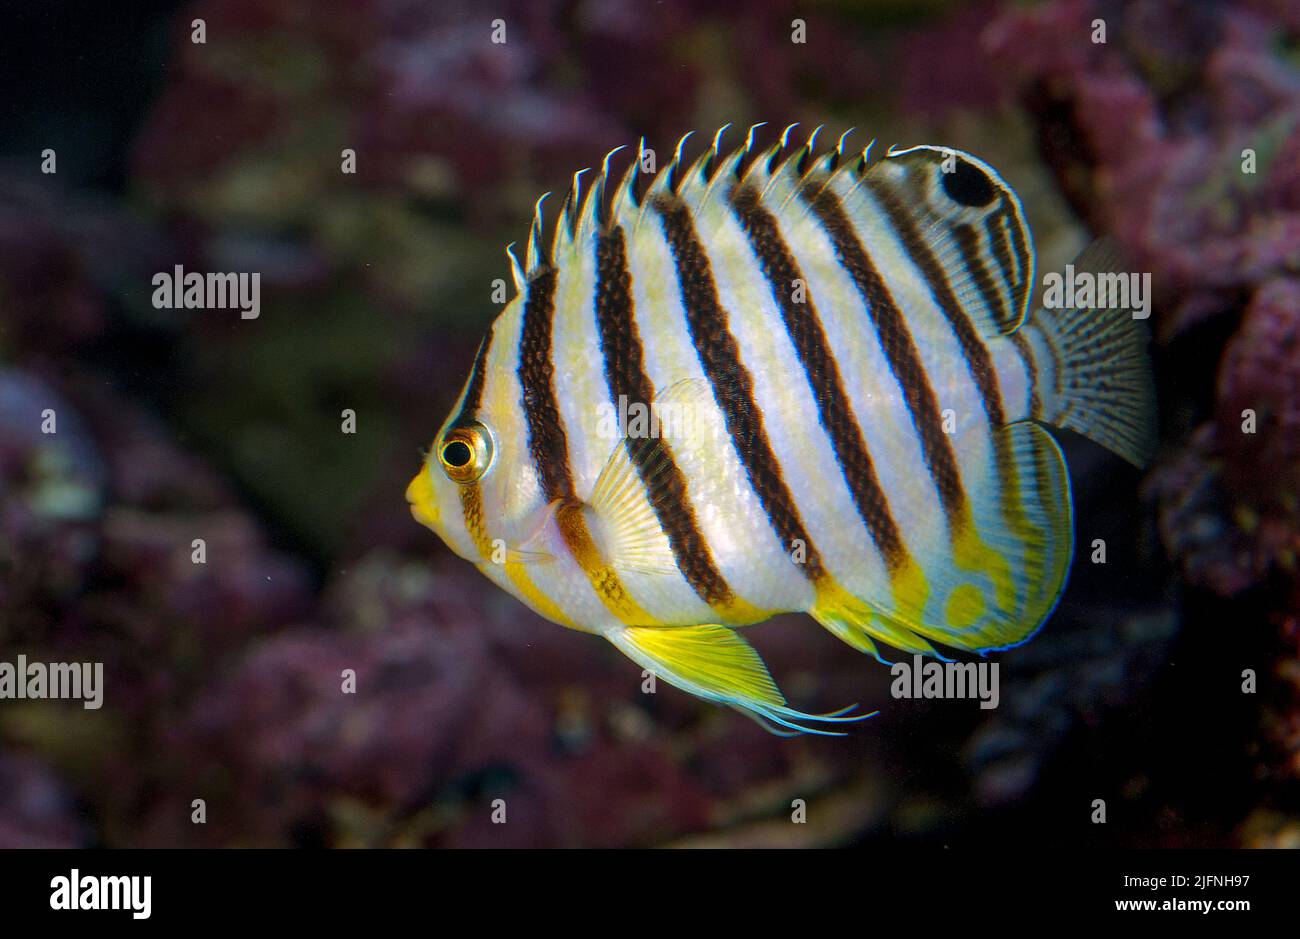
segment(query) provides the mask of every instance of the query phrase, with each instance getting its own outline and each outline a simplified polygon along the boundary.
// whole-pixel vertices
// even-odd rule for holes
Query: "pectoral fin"
[[[850,707],[827,714],[810,714],[789,708],[758,653],[733,630],[719,625],[701,625],[689,627],[624,627],[606,635],[625,654],[669,683],[704,699],[729,705],[760,720],[799,732],[827,735],[840,735],[833,731],[807,726],[797,722],[832,723],[859,721],[873,715],[849,715]]]
[[[664,486],[669,484],[665,477],[671,472],[671,459],[665,441],[646,438],[628,438],[619,440],[598,477],[585,507],[591,530],[605,561],[617,571],[662,574],[675,574],[678,570],[670,543],[659,522],[656,502],[665,498]]]
[[[651,419],[644,424],[644,431],[617,440],[583,507],[602,558],[615,570],[644,573],[675,574],[680,570],[667,532],[678,522],[687,522],[679,527],[695,529],[695,519],[678,517],[692,513],[685,475],[680,468],[683,461],[697,462],[701,447],[712,448],[729,436],[708,380],[700,378],[676,381],[654,397]]]

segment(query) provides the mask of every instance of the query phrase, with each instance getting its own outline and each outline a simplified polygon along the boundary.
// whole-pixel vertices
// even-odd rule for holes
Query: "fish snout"
[[[426,464],[411,481],[406,490],[405,497],[409,504],[412,516],[419,522],[437,533],[439,529],[439,513],[436,501],[436,496],[429,475],[429,469]]]

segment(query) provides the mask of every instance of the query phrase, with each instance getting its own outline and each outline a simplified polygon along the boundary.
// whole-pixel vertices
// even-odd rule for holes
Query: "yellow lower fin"
[[[758,653],[732,629],[717,624],[685,627],[625,627],[607,633],[607,637],[626,655],[672,685],[704,699],[729,705],[758,719],[770,729],[772,723],[796,732],[834,735],[833,731],[805,726],[799,722],[836,723],[861,720],[873,715],[848,715],[849,708],[828,714],[810,714],[789,708]]]

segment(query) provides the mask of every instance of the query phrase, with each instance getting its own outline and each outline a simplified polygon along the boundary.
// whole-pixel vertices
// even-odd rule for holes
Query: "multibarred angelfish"
[[[677,153],[638,196],[633,164],[607,200],[611,158],[583,193],[579,173],[546,247],[539,200],[523,268],[510,255],[518,294],[497,317],[477,352],[466,386],[406,494],[415,516],[497,584],[555,623],[604,636],[637,663],[679,688],[792,730],[821,732],[867,715],[803,713],[788,706],[759,656],[736,629],[786,611],[804,611],[846,643],[886,661],[877,643],[908,654],[942,654],[932,645],[982,653],[1023,643],[1046,621],[1063,589],[1074,545],[1071,494],[1062,453],[1044,425],[1072,428],[1140,466],[1153,450],[1155,415],[1145,330],[1127,309],[1028,310],[1036,258],[1020,201],[994,170],[966,152],[931,146],[847,154],[844,143],[819,153],[814,139],[787,156],[786,139],[760,154],[752,130],[744,146],[727,155],[714,145],[688,168]]]

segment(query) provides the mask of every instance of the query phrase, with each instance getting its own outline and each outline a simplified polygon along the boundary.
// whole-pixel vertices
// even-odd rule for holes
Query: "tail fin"
[[[1042,403],[1041,416],[1046,422],[1079,432],[1140,468],[1146,464],[1155,450],[1157,434],[1154,384],[1148,350],[1149,333],[1143,320],[1134,317],[1133,303],[1123,306],[1087,306],[1055,310],[1036,308],[1025,324],[1035,348],[1036,358],[1041,355],[1051,359],[1051,381],[1038,369]],[[1099,296],[1100,284],[1117,285],[1116,273],[1123,278],[1117,253],[1109,241],[1095,241],[1073,264],[1076,281],[1082,273],[1091,274]],[[1132,301],[1126,288],[1122,293]]]

